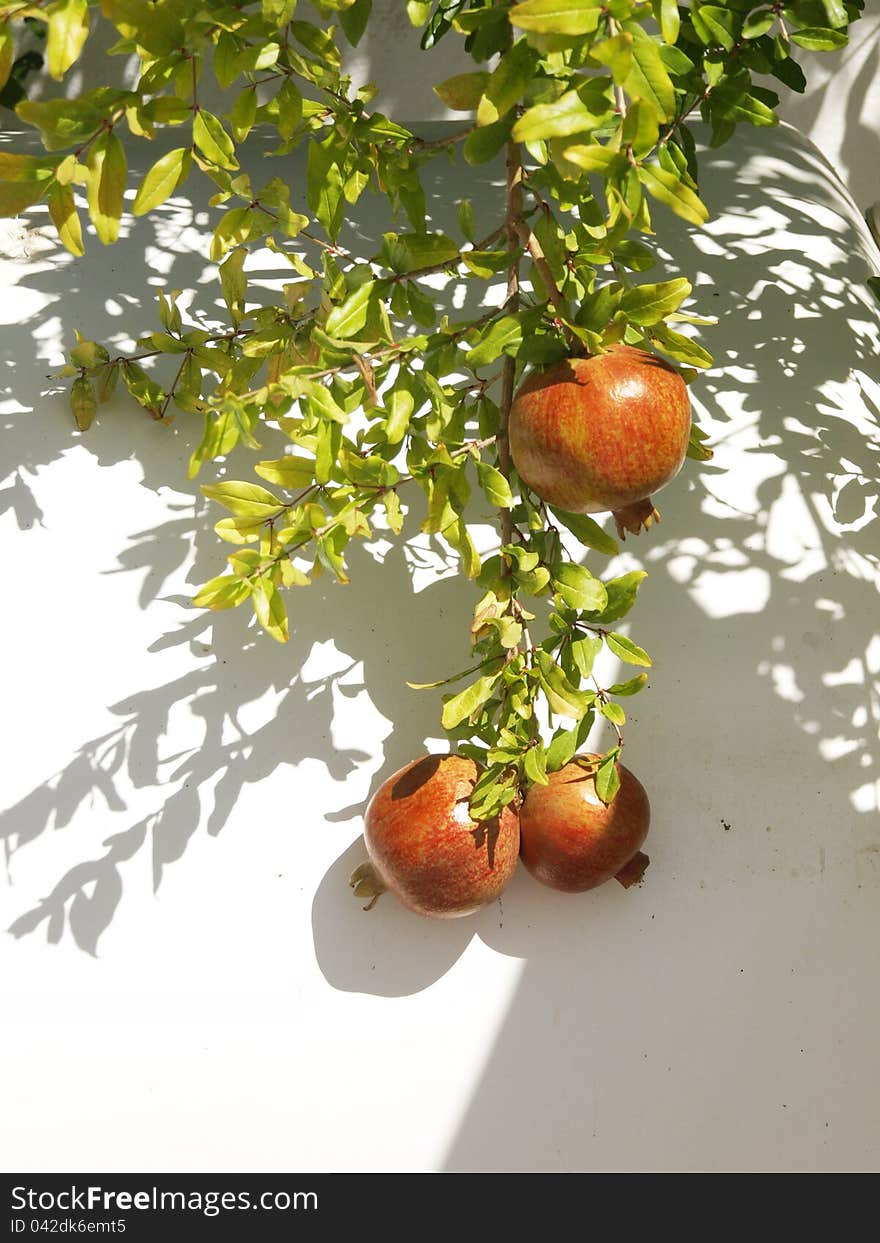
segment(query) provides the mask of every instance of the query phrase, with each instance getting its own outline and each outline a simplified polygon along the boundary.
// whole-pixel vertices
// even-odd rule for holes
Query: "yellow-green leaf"
[[[48,22],[47,53],[46,58],[48,70],[54,79],[61,79],[68,68],[76,61],[89,33],[89,17],[87,0],[56,0],[45,8],[45,14]]]
[[[493,689],[499,675],[495,673],[480,678],[463,691],[447,700],[444,704],[441,721],[444,729],[453,729],[472,714],[491,697]]]
[[[691,291],[691,284],[686,278],[681,277],[658,283],[635,286],[625,291],[621,299],[620,308],[631,322],[643,326],[652,325],[658,323],[678,308]]]
[[[680,28],[680,17],[677,0],[653,0],[654,15],[659,24],[664,41],[667,45],[672,46],[676,44]]]
[[[516,142],[525,142],[583,132],[596,127],[600,120],[587,107],[577,91],[568,91],[552,103],[538,104],[526,110],[513,127],[512,136]]]
[[[109,244],[117,240],[123,206],[123,199],[127,173],[127,159],[121,142],[114,132],[105,132],[93,143],[89,152],[86,188],[89,213],[102,243]]]
[[[306,487],[314,482],[315,460],[295,455],[287,455],[278,459],[259,462],[254,469],[259,476],[270,482],[292,490]]]
[[[432,88],[434,92],[449,109],[455,111],[471,111],[477,108],[490,75],[481,71],[454,75]]]
[[[9,78],[15,57],[14,43],[8,21],[0,25],[0,91],[5,86]]]
[[[647,652],[626,636],[613,632],[608,632],[605,636],[606,645],[614,654],[627,663],[649,667],[653,663]]]
[[[602,7],[600,0],[526,0],[510,9],[509,18],[512,24],[522,29],[544,34],[560,34],[574,36],[588,34],[597,28]]]
[[[577,144],[565,148],[563,154],[566,160],[587,171],[595,171],[604,172],[609,166],[620,154],[609,147],[598,144]]]
[[[97,410],[97,401],[93,385],[87,377],[79,376],[73,383],[71,390],[71,407],[79,431],[86,431],[91,425]]]
[[[282,643],[289,640],[288,618],[284,601],[274,584],[263,576],[257,576],[252,581],[252,599],[255,613],[263,629],[275,640]]]
[[[669,207],[679,216],[690,223],[697,225],[703,225],[709,218],[709,212],[698,196],[675,175],[661,168],[657,165],[641,165],[638,170],[639,179],[652,196]]]
[[[214,577],[201,588],[192,601],[195,607],[217,610],[227,609],[236,606],[251,594],[250,582],[233,574]]]
[[[196,114],[193,123],[193,140],[207,160],[221,168],[232,169],[238,168],[238,163],[235,157],[235,148],[232,140],[217,117],[201,108]]]
[[[616,83],[621,84],[627,79],[632,67],[632,53],[633,35],[626,31],[621,31],[615,35],[599,42],[590,49],[590,56],[609,68]]]
[[[147,213],[167,200],[183,182],[189,173],[192,161],[192,154],[190,148],[176,148],[161,156],[147,173],[139,187],[132,206],[133,213],[137,216]]]
[[[205,496],[222,504],[234,515],[248,518],[265,520],[278,514],[283,508],[283,503],[270,492],[260,486],[241,481],[231,481],[222,483],[202,485],[201,490]]]
[[[69,186],[54,182],[50,189],[48,197],[48,206],[51,218],[57,230],[62,243],[74,256],[82,256],[84,251],[81,226],[72,191]]]
[[[675,95],[672,82],[661,58],[658,46],[637,22],[628,22],[626,29],[633,36],[631,69],[622,87],[631,100],[642,99],[652,106],[661,120],[670,120],[675,113]]]

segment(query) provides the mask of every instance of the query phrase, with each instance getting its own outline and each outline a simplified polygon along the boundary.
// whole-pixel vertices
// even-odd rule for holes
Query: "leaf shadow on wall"
[[[723,320],[715,341],[733,341],[731,358],[715,343],[723,371],[695,388],[716,436],[736,454],[743,427],[759,420],[760,460],[778,463],[758,484],[752,509],[724,493],[721,470],[690,468],[663,500],[664,525],[626,555],[643,557],[652,577],[633,626],[659,664],[654,692],[631,702],[630,761],[652,791],[656,825],[682,820],[692,837],[718,827],[738,800],[729,757],[739,746],[743,765],[754,762],[751,736],[731,726],[718,738],[718,702],[732,723],[757,714],[800,780],[821,764],[833,776],[835,801],[857,796],[877,766],[869,678],[872,584],[856,567],[871,556],[870,480],[876,477],[877,440],[852,431],[847,385],[851,368],[875,363],[872,311],[857,288],[865,261],[837,247],[823,259],[802,262],[805,251],[829,238],[809,210],[778,198],[783,191],[835,210],[813,152],[791,147],[780,134],[743,137],[745,157],[773,151],[797,185],[752,184],[720,154],[706,158],[704,175],[713,209],[729,208],[741,234],[753,226],[754,255],[710,228],[717,252],[703,254],[664,216],[663,232],[685,272],[704,271],[698,310],[707,311],[714,283]],[[438,697],[408,692],[404,678],[426,679],[461,665],[474,588],[455,577],[441,578],[413,597],[410,580],[419,552],[411,540],[376,560],[362,547],[352,549],[352,584],[344,590],[321,583],[296,597],[294,635],[286,650],[248,629],[243,614],[188,616],[155,646],[189,644],[195,667],[179,679],[135,693],[114,707],[121,726],[85,743],[64,769],[3,815],[7,853],[33,845],[49,829],[63,829],[96,794],[122,816],[128,787],[156,789],[156,811],[107,839],[105,853],[67,870],[51,893],[12,924],[18,937],[42,928],[56,941],[68,924],[76,943],[92,954],[119,905],[125,868],[150,851],[154,885],[183,853],[204,816],[210,833],[219,833],[241,790],[285,765],[315,758],[341,783],[363,765],[364,753],[332,745],[336,698],[366,691],[379,714],[393,725],[372,788],[438,733]],[[318,964],[333,987],[399,997],[425,988],[445,973],[474,936],[529,962],[499,1046],[501,1067],[520,1055],[519,1017],[564,987],[566,965],[588,975],[604,951],[639,954],[646,890],[628,894],[611,887],[583,900],[557,899],[520,874],[498,907],[463,922],[435,923],[414,919],[386,898],[366,917],[344,883],[363,850],[356,840],[330,869],[315,895],[312,918]],[[188,447],[120,402],[89,433],[86,446],[106,466],[134,454],[144,469],[143,486],[157,491],[170,481],[186,499],[168,523],[132,536],[119,568],[143,574],[140,604],[148,608],[194,547],[193,584],[215,572],[220,558],[210,513],[183,478]],[[830,531],[825,510],[813,536],[831,569],[796,577],[802,555],[770,546],[767,520],[789,485],[837,510],[845,532]],[[99,282],[77,267],[32,273],[25,284],[44,298],[77,297],[78,320],[100,339],[115,327]],[[195,288],[210,277],[209,264],[191,255],[202,225],[172,210],[158,220],[154,248],[171,265],[163,284]],[[70,430],[60,399],[57,420],[42,418],[37,435],[34,415],[3,418],[18,461],[33,469],[65,451]],[[665,793],[671,718],[674,747],[713,778],[712,802],[697,790],[684,816]],[[749,868],[803,850],[793,825],[768,837],[765,824],[749,823],[736,839]],[[350,663],[316,683],[297,675],[333,613],[332,638]],[[202,732],[167,760],[161,753],[171,714],[180,703],[189,704]],[[712,615],[712,599],[760,575],[759,611]],[[143,238],[138,233],[101,257],[118,275],[143,272]],[[275,719],[250,733],[237,721],[244,706],[268,693],[277,695]],[[427,177],[431,211],[442,225],[453,213],[446,167]],[[28,357],[40,309],[8,332],[9,359]],[[362,805],[358,803],[328,813],[329,831],[348,841]],[[474,1121],[466,1123],[450,1163],[472,1162],[481,1133]],[[142,328],[153,327],[153,316],[136,295],[116,294]],[[492,220],[493,181],[487,173],[474,206]],[[832,762],[820,750],[840,736],[842,720],[851,746]],[[775,265],[800,264],[802,286],[781,284]],[[861,680],[838,678],[854,654],[865,665]],[[808,428],[785,425],[795,402]],[[664,868],[664,839],[657,833],[655,873]],[[496,1081],[490,1073],[476,1100],[492,1097]],[[590,1006],[579,996],[573,1014],[584,1022]],[[361,232],[375,237],[382,228],[358,221]]]
[[[200,496],[198,483],[213,477],[208,467],[198,481],[186,481],[186,463],[202,422],[180,414],[173,428],[156,427],[121,391],[107,404],[86,436],[76,437],[63,387],[46,376],[58,366],[59,337],[75,325],[99,342],[155,329],[158,321],[146,285],[197,290],[213,278],[201,208],[176,199],[106,250],[92,244],[85,258],[71,265],[43,233],[21,227],[13,323],[4,328],[0,397],[8,403],[0,417],[5,449],[0,492],[23,534],[44,520],[32,484],[43,468],[68,454],[88,453],[103,468],[134,458],[142,474],[138,485],[154,493],[173,488],[166,521],[129,535],[116,565],[106,569],[140,583],[137,602],[145,611],[158,603],[180,606],[179,624],[157,638],[150,650],[188,647],[192,666],[172,680],[151,684],[109,706],[119,725],[82,742],[65,766],[0,814],[0,833],[11,878],[19,851],[51,848],[48,832],[76,832],[86,821],[126,825],[63,874],[48,894],[14,919],[10,930],[17,938],[39,931],[55,943],[68,932],[82,949],[94,955],[121,902],[125,872],[149,859],[154,890],[203,824],[210,835],[219,834],[245,787],[262,781],[279,768],[317,760],[347,793],[346,804],[366,784],[356,776],[372,755],[361,746],[336,746],[332,735],[338,701],[368,692],[379,732],[396,723],[383,746],[386,770],[408,761],[414,741],[439,733],[437,697],[409,691],[404,679],[428,679],[460,664],[467,651],[465,624],[473,606],[473,587],[459,579],[446,547],[419,535],[416,515],[392,548],[379,543],[350,549],[351,586],[343,588],[324,580],[291,596],[292,639],[282,648],[256,631],[245,611],[220,615],[187,610],[188,598],[171,594],[170,582],[190,559],[192,587],[222,570],[224,548],[211,529],[218,515]],[[304,669],[316,646],[332,638],[340,654],[339,670],[319,678]],[[351,224],[352,230],[374,244],[389,222],[375,209]],[[438,948],[432,979],[444,973],[471,934],[459,927],[450,948]],[[274,695],[273,717],[255,729],[242,723],[249,705]],[[249,268],[252,290],[279,286],[288,269]],[[131,823],[129,804],[154,791],[155,810]],[[231,477],[251,473],[252,457],[241,452],[224,472]],[[264,457],[283,453],[284,438],[265,432]],[[457,285],[449,290],[462,314],[469,314],[468,292]],[[430,568],[433,581],[414,597],[411,578]],[[343,877],[340,896],[361,915]],[[329,812],[327,833],[348,838]],[[212,308],[201,308],[197,321],[212,327]],[[351,807],[338,809],[336,820],[349,821]],[[190,725],[181,724],[181,706],[187,705]]]
[[[721,319],[707,339],[720,367],[693,389],[717,450],[715,461],[671,487],[660,499],[664,523],[635,549],[650,573],[632,620],[634,634],[656,658],[651,689],[633,702],[626,760],[646,784],[652,799],[651,865],[644,886],[626,893],[613,884],[577,898],[541,891],[520,874],[505,895],[505,926],[486,937],[494,949],[525,959],[517,989],[442,1167],[449,1170],[627,1170],[798,1168],[862,1168],[872,1146],[864,1080],[847,1062],[877,1031],[876,1012],[865,1005],[864,982],[876,972],[880,689],[878,482],[880,478],[880,332],[865,278],[880,258],[851,222],[859,219],[816,152],[789,130],[738,134],[735,148],[703,157],[702,186],[715,218],[704,233],[667,242],[685,273],[701,272],[697,303]]]

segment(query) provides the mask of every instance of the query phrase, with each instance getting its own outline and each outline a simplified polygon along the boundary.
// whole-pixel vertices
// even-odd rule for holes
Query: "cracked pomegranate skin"
[[[469,915],[496,898],[509,881],[517,865],[519,853],[519,825],[517,813],[509,806],[494,820],[476,824],[468,814],[468,799],[480,772],[475,762],[460,756],[425,756],[397,771],[377,790],[367,809],[365,820],[365,841],[374,868],[385,885],[405,905],[419,914],[443,918]]]
[[[691,423],[688,389],[677,371],[652,354],[627,346],[614,346],[607,353],[586,358],[573,357],[544,372],[530,375],[517,391],[510,413],[509,432],[511,455],[521,479],[548,504],[572,512],[589,513],[619,510],[658,491],[677,475],[685,459]]]
[[[629,770],[619,764],[620,790],[608,807],[597,796],[593,775],[575,762],[548,776],[548,786],[534,785],[529,789],[520,811],[522,862],[537,880],[553,888],[568,892],[585,892],[615,877],[638,852],[647,835],[650,819],[650,804],[644,788]]]

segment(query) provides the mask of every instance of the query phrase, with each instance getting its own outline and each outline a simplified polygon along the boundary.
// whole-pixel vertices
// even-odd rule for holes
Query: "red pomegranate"
[[[575,513],[613,512],[620,536],[636,532],[660,518],[650,497],[678,474],[686,454],[690,431],[690,406],[686,383],[675,369],[649,352],[618,344],[605,353],[588,357],[573,357],[528,377],[517,392],[509,415],[509,439],[512,458],[521,478],[536,494],[551,505]]]
[[[640,850],[649,828],[650,808],[646,792],[634,775],[624,766],[617,764],[621,787],[607,806],[596,793],[595,778],[597,755],[577,758],[557,772],[548,774],[549,784],[531,786],[520,809],[521,855],[524,865],[541,883],[566,892],[584,892],[616,877],[626,888],[641,879],[649,860]]]
[[[405,766],[384,782],[370,801],[365,815],[365,839],[370,862],[355,871],[350,881],[359,895],[376,896],[387,888],[405,905],[423,916],[448,917],[468,915],[495,899],[504,889],[517,865],[519,850],[519,825],[517,812],[509,806],[494,820],[478,823],[471,820],[467,803],[480,771],[474,761],[453,755],[427,755]]]

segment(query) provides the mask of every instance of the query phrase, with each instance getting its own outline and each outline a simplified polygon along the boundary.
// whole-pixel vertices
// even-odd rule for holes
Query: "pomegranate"
[[[427,755],[401,768],[382,784],[369,803],[365,818],[365,839],[370,862],[357,869],[350,880],[357,894],[374,898],[386,889],[394,893],[404,905],[422,915],[441,917],[469,915],[500,895],[515,870],[519,852],[519,825],[517,812],[509,806],[495,819],[477,824],[469,816],[468,801],[480,771],[474,761],[453,755]]]
[[[618,344],[605,353],[588,357],[573,357],[528,377],[518,389],[510,412],[509,437],[512,458],[521,478],[536,494],[551,505],[575,513],[613,512],[620,538],[628,531],[635,534],[660,518],[650,496],[676,477],[685,458],[690,434],[690,405],[686,384],[675,369],[649,352]]]
[[[650,808],[646,791],[629,769],[617,764],[620,788],[608,806],[600,799],[594,783],[598,756],[578,757],[558,771],[548,775],[549,784],[531,786],[520,810],[522,863],[543,884],[568,892],[584,892],[616,877],[626,888],[641,879],[648,864],[647,856],[639,852],[649,828]]]

